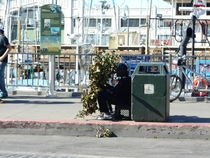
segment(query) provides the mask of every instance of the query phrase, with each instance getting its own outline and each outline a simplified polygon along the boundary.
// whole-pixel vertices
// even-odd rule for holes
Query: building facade
[[[2,4],[0,10],[1,14],[0,21],[4,26],[6,31],[5,31],[11,41],[16,42],[21,38],[21,42],[25,41],[30,42],[35,42],[39,45],[40,37],[40,7],[46,4],[56,4],[61,6],[63,14],[61,27],[62,37],[62,45],[73,45],[77,42],[71,38],[72,34],[80,34],[80,43],[90,43],[94,45],[108,45],[111,36],[118,37],[118,45],[127,45],[131,46],[148,45],[166,45],[170,46],[179,45],[184,35],[186,28],[193,25],[191,21],[193,11],[180,11],[179,7],[192,7],[193,5],[190,0],[163,0],[171,4],[171,7],[167,8],[158,8],[152,4],[151,10],[149,7],[145,8],[131,8],[125,5],[122,9],[109,1],[103,0],[99,2],[97,6],[85,3],[85,0],[1,0],[0,3]],[[207,11],[198,18],[195,24],[195,32],[197,45],[205,46],[208,41],[209,29],[209,20],[210,11]],[[206,1],[204,6],[210,6],[210,1]],[[201,3],[197,0],[195,0],[196,3]],[[17,22],[21,22],[20,26]]]

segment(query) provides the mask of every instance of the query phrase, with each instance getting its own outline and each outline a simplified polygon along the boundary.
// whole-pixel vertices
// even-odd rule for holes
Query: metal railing
[[[10,53],[10,58],[5,72],[6,80],[6,85],[9,91],[10,90],[25,89],[30,88],[38,91],[42,90],[47,91],[49,86],[48,80],[49,78],[49,68],[48,55],[43,55],[32,53]],[[96,54],[79,54],[79,61],[78,63],[80,68],[78,72],[75,71],[75,67],[76,63],[75,64],[76,54],[65,54],[60,55],[55,55],[55,65],[54,69],[55,75],[55,90],[59,90],[68,89],[70,92],[72,89],[86,87],[88,86],[88,69],[92,61],[92,57]],[[75,75],[79,75],[79,84],[75,85]]]
[[[10,53],[10,58],[5,73],[6,85],[9,91],[12,90],[29,90],[31,89],[37,91],[48,91],[49,86],[48,79],[49,74],[48,61],[48,55],[44,56],[39,54],[31,53]],[[92,63],[92,59],[96,54],[79,54],[79,69],[77,73],[75,69],[76,61],[76,54],[63,54],[61,55],[55,55],[55,69],[54,67],[55,75],[55,91],[74,91],[77,87],[77,89],[81,90],[88,87],[89,83],[89,75],[88,77],[89,68]],[[121,56],[122,62],[126,62],[129,66],[131,74],[134,69],[136,64],[140,62],[165,62],[168,67],[169,72],[173,72],[176,68],[172,65],[172,61],[175,56],[170,54],[165,55],[157,54],[150,55],[134,54],[123,54]],[[210,63],[210,56],[195,56],[197,61],[206,63]],[[79,84],[75,84],[75,76],[78,75],[79,80]],[[188,60],[186,63],[187,66],[191,66],[192,61]]]

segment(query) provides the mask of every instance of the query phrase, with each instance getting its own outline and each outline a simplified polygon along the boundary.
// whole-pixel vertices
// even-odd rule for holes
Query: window
[[[98,23],[101,23],[101,19],[90,19],[89,22],[89,26],[87,26],[88,24],[87,25],[88,19],[86,19],[85,22],[85,27],[96,27]],[[103,25],[106,27],[111,27],[112,23],[112,20],[110,19],[103,19]]]
[[[144,18],[142,19],[140,19],[140,23],[141,27],[144,26],[146,27],[146,19]]]
[[[125,20],[121,19],[121,27],[127,27],[127,19]]]
[[[96,27],[96,19],[89,19],[89,27]],[[88,22],[88,19],[86,19],[86,22]],[[86,28],[88,24],[85,24]]]
[[[95,34],[88,34],[87,37],[87,43],[95,44],[99,44],[100,42],[99,37],[96,37],[99,35]],[[103,33],[102,38],[102,42],[101,40],[102,43],[100,44],[104,45],[108,45],[109,41],[109,35],[104,35]]]
[[[166,40],[170,39],[170,35],[158,35],[158,40]]]
[[[190,15],[191,11],[179,11],[179,7],[192,7],[192,4],[190,3],[177,3],[176,6],[176,15]]]
[[[73,22],[73,26],[76,27],[76,19],[74,17]]]
[[[171,23],[170,22],[166,22],[163,20],[158,20],[158,26],[161,27],[170,27]]]
[[[103,25],[104,23],[106,27],[111,27],[112,22],[111,19],[103,19]]]
[[[140,39],[146,39],[146,35],[140,35]]]
[[[146,45],[146,35],[140,35],[140,45]]]
[[[132,27],[139,27],[139,19],[130,19],[129,22],[129,26]]]
[[[146,19],[130,19],[129,17],[129,27],[139,27],[139,23],[141,25],[145,25],[146,21]],[[128,19],[125,20],[121,19],[121,27],[127,27],[127,21]]]

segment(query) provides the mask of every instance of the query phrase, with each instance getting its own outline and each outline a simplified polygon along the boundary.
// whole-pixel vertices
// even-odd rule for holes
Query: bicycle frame
[[[176,69],[175,73],[171,74],[170,79],[170,100],[171,102],[177,99],[180,95],[183,89],[186,90],[185,85],[183,88],[182,78],[180,78],[177,71],[179,70],[180,75],[182,73],[187,80],[191,86],[191,88],[187,90],[192,90],[189,92],[193,92],[196,95],[203,96],[207,95],[210,90],[208,87],[209,85],[209,79],[205,77],[204,72],[204,70],[210,67],[210,65],[202,65],[202,69],[201,70],[202,74],[197,72],[196,71],[189,68],[182,63],[181,62],[176,66],[180,66]],[[191,74],[189,77],[188,73],[193,74],[193,76],[198,77],[198,79],[197,80],[191,79]],[[205,85],[202,85],[203,84]]]
[[[199,89],[198,86],[196,86],[194,85],[192,80],[191,79],[186,73],[185,71],[187,70],[191,73],[195,75],[199,76],[200,80],[203,79],[208,80],[206,81],[210,81],[210,80],[205,77],[204,75],[197,72],[193,70],[192,70],[184,65],[182,65],[179,67],[179,71],[180,69],[183,75],[184,73],[184,75],[190,83],[193,89],[199,90],[197,89]]]

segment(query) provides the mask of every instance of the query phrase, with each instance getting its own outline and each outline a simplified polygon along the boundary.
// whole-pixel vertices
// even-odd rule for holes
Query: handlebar
[[[196,59],[196,57],[192,56],[188,56],[184,55],[182,56],[178,54],[174,55],[178,57],[178,59],[186,60],[189,59]]]
[[[173,61],[172,62],[173,65],[179,65],[177,66],[185,65],[186,60],[192,59],[196,59],[197,58],[193,56],[189,56],[183,55],[182,56],[177,53],[176,55],[175,53],[175,57]]]

